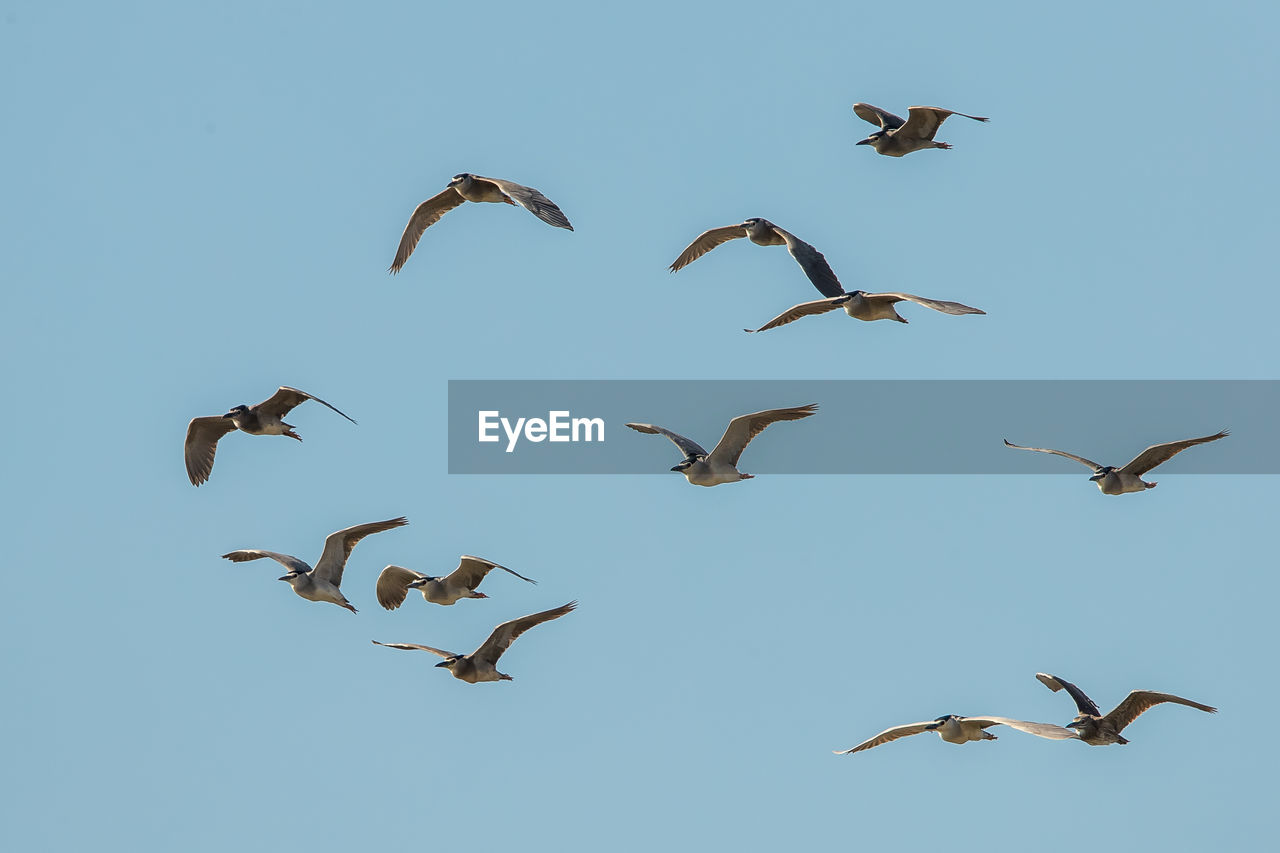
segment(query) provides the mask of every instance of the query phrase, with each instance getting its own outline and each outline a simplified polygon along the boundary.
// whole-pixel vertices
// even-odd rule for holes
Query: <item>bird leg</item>
[[[942,142],[934,142],[934,147],[937,148],[946,150],[950,150],[954,147],[951,144]]]

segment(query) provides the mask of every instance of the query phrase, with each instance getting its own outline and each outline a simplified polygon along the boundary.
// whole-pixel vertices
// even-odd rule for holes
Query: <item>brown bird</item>
[[[301,441],[293,426],[281,420],[291,410],[307,400],[315,400],[355,424],[354,420],[330,404],[308,393],[283,385],[270,398],[253,406],[238,405],[222,416],[196,417],[189,424],[184,445],[185,463],[191,484],[198,486],[209,479],[213,465],[218,441],[225,435],[238,429],[253,435],[282,435]]]
[[[475,590],[491,570],[500,569],[531,584],[537,582],[506,567],[485,559],[463,554],[456,570],[443,577],[428,576],[405,567],[389,565],[380,573],[376,586],[376,593],[380,604],[387,610],[397,609],[404,601],[410,589],[418,589],[427,602],[449,606],[463,598],[482,599],[489,596]]]
[[[445,190],[420,204],[415,210],[406,226],[389,272],[393,274],[398,273],[414,250],[424,231],[449,211],[465,202],[518,204],[548,224],[572,231],[573,227],[559,207],[535,189],[504,180],[463,173],[452,177]]]
[[[941,124],[952,114],[987,123],[989,118],[964,114],[942,108],[923,106],[913,106],[909,108],[909,118],[905,120],[898,116],[875,106],[863,103],[855,103],[852,108],[857,116],[870,123],[879,125],[879,129],[856,145],[872,145],[879,154],[896,157],[900,157],[915,151],[932,148],[951,149],[951,144],[934,141],[934,137]]]
[[[1128,740],[1119,733],[1144,712],[1157,704],[1172,703],[1188,706],[1210,713],[1216,713],[1216,708],[1169,694],[1143,690],[1132,691],[1125,699],[1104,717],[1096,704],[1078,687],[1064,679],[1044,673],[1037,673],[1035,677],[1051,690],[1055,692],[1065,689],[1076,703],[1079,713],[1067,727],[1076,730],[1079,739],[1090,745],[1128,744]]]
[[[755,244],[765,246],[784,245],[819,292],[829,297],[834,297],[845,293],[843,288],[823,255],[811,245],[799,239],[789,232],[762,218],[750,218],[739,224],[708,230],[693,241],[670,266],[670,271],[675,272],[722,244],[733,239],[747,237]]]
[[[374,640],[375,644],[402,650],[420,650],[429,652],[446,659],[435,666],[449,669],[455,678],[471,683],[513,680],[511,676],[497,671],[496,664],[501,656],[519,636],[534,626],[563,616],[576,608],[578,602],[572,601],[566,605],[506,622],[496,627],[486,641],[472,653],[463,655],[423,645],[404,643],[384,643]]]
[[[863,321],[892,320],[906,324],[907,320],[899,315],[894,307],[897,302],[908,301],[949,315],[985,314],[985,311],[956,302],[929,299],[906,293],[868,293],[858,289],[839,296],[797,304],[757,329],[743,329],[748,332],[761,332],[791,323],[805,316],[825,313],[843,308],[849,316]]]

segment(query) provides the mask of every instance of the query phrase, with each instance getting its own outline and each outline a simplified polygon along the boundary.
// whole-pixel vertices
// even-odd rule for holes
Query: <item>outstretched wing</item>
[[[887,729],[876,735],[849,749],[841,751],[834,751],[838,755],[849,754],[869,749],[902,738],[918,734],[938,725],[937,721],[928,721],[897,726]]]
[[[222,416],[196,417],[189,424],[184,444],[184,456],[187,473],[192,484],[198,486],[208,480],[214,463],[217,443],[223,436],[236,429],[233,420]]]
[[[1102,467],[1096,463],[1083,457],[1062,451],[1053,449],[1031,447],[1016,445],[1004,439],[1005,445],[1012,448],[1052,454],[1060,456],[1074,460],[1091,468],[1096,472]]]
[[[1092,716],[1101,716],[1100,709],[1080,688],[1068,681],[1046,673],[1037,673],[1036,678],[1053,692],[1065,689],[1075,702],[1079,713]]]
[[[456,654],[436,648],[418,644],[400,643],[383,643],[372,639],[373,643],[381,646],[403,650],[419,650],[429,652],[443,658],[459,657]]]
[[[474,590],[483,580],[492,569],[501,569],[525,581],[536,584],[536,581],[526,577],[506,567],[483,558],[463,554],[457,569],[445,578],[446,582],[462,583],[468,589]]]
[[[894,114],[872,105],[860,102],[852,105],[853,110],[858,117],[870,123],[879,125],[881,129],[896,129],[904,124],[905,120]]]
[[[741,224],[707,230],[687,246],[669,267],[670,272],[677,271],[723,243],[734,239],[746,237],[748,233],[747,228]]]
[[[642,433],[663,435],[673,442],[686,457],[707,456],[707,452],[698,444],[692,440],[659,426],[639,423],[625,423],[627,427]]]
[[[295,407],[308,400],[313,400],[325,406],[353,423],[357,423],[353,419],[332,405],[321,399],[298,389],[282,385],[271,397],[254,407],[258,412],[282,418]]]
[[[504,623],[495,628],[487,640],[473,653],[471,657],[486,660],[491,664],[495,663],[517,638],[534,626],[563,616],[576,608],[578,602],[572,601],[567,604],[556,608],[522,617]]]
[[[1139,476],[1165,462],[1188,447],[1218,440],[1226,437],[1230,434],[1227,430],[1223,430],[1213,435],[1155,445],[1149,447],[1120,469],[1120,473],[1125,473]]]
[[[1074,731],[1054,724],[1024,721],[991,715],[976,717],[963,717],[962,722],[975,722],[984,729],[991,725],[1002,725],[1046,739],[1076,739],[1078,734]]]
[[[553,226],[573,231],[573,227],[559,207],[538,190],[509,181],[493,178],[473,176],[473,179],[486,181],[495,185],[508,197],[532,213],[541,220]]]
[[[272,559],[283,565],[292,571],[303,573],[311,572],[311,567],[305,562],[295,557],[289,555],[257,549],[247,549],[230,552],[220,556],[234,562],[243,562],[266,558]]]
[[[340,585],[346,561],[355,545],[366,536],[409,524],[404,516],[394,519],[357,525],[332,533],[326,538],[324,550],[314,570],[314,575],[336,586]]]
[[[379,603],[384,609],[391,610],[399,608],[406,599],[410,582],[426,576],[411,569],[394,565],[389,565],[381,571],[376,583],[376,596]]]
[[[775,225],[774,229],[784,240],[789,252],[801,267],[815,288],[826,297],[835,297],[845,294],[844,289],[825,258],[816,248],[787,231]]]
[[[974,314],[985,314],[985,311],[956,302],[929,299],[911,294],[898,292],[888,293],[865,294],[864,299],[873,300],[880,297],[889,297],[892,302],[907,301],[944,313],[953,315]]]
[[[825,299],[802,303],[794,306],[756,329],[743,329],[747,332],[757,332],[769,330],[795,321],[805,316],[826,313],[842,307],[843,301],[841,297],[836,297],[832,299]]]
[[[746,446],[770,424],[780,421],[790,421],[802,419],[816,413],[817,403],[801,406],[769,410],[738,416],[731,421],[721,439],[713,450],[708,460],[713,463],[722,462],[735,466]]]
[[[1188,706],[1209,713],[1216,713],[1216,708],[1170,694],[1143,690],[1134,690],[1104,718],[1112,724],[1118,733],[1148,709],[1162,703],[1173,703]]]
[[[415,210],[406,226],[389,272],[396,275],[411,255],[425,230],[440,219],[444,213],[462,204],[466,200],[454,188],[450,187],[420,204]]]
[[[989,118],[969,115],[941,108],[924,106],[911,106],[909,110],[909,118],[899,131],[899,135],[925,140],[931,140],[944,121],[951,115],[958,115],[978,121],[987,122]]]

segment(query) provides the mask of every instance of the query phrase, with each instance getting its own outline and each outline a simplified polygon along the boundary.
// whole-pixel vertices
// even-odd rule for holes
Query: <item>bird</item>
[[[1157,487],[1157,482],[1147,482],[1141,479],[1141,475],[1158,466],[1189,447],[1225,438],[1230,434],[1226,429],[1213,435],[1149,446],[1132,460],[1122,467],[1104,466],[1080,456],[1058,450],[1023,446],[1014,444],[1005,439],[1003,444],[1012,448],[1053,454],[1074,460],[1092,469],[1095,474],[1088,479],[1096,483],[1102,494],[1117,495],[1142,491]]]
[[[457,568],[447,576],[441,577],[428,576],[401,566],[389,565],[380,573],[376,586],[377,599],[384,609],[393,610],[401,606],[410,589],[418,589],[427,602],[448,606],[464,598],[484,599],[489,596],[475,590],[493,568],[501,569],[533,585],[537,582],[506,567],[479,557],[463,555]]]
[[[790,253],[816,288],[826,296],[833,297],[843,294],[844,290],[825,258],[817,249],[767,220],[760,218],[750,218],[739,224],[708,230],[695,239],[668,268],[674,273],[723,243],[737,238],[748,237],[753,243],[764,246],[785,245]]]
[[[817,403],[802,406],[767,410],[738,416],[732,419],[721,439],[710,453],[692,440],[659,426],[639,423],[626,423],[627,427],[642,433],[663,435],[672,441],[685,455],[685,459],[669,470],[684,474],[690,484],[709,487],[742,480],[753,479],[754,475],[739,472],[736,466],[743,451],[753,438],[774,422],[797,420],[808,417],[817,411]]]
[[[880,125],[878,129],[856,145],[872,145],[879,155],[898,157],[920,150],[932,148],[951,149],[951,144],[934,141],[934,136],[941,125],[949,116],[956,115],[982,122],[988,122],[990,118],[970,115],[936,107],[920,106],[909,107],[909,117],[905,120],[894,114],[869,104],[857,103],[851,106],[857,116],[870,123]]]
[[[1051,724],[1022,721],[998,716],[984,716],[970,717],[954,715],[946,715],[930,721],[902,725],[890,728],[847,750],[835,751],[838,755],[849,754],[869,749],[905,737],[932,730],[948,743],[963,744],[970,741],[993,740],[998,738],[985,730],[996,725],[1003,725],[1044,738],[1062,740],[1075,738],[1075,733],[1066,728]]]
[[[511,676],[500,672],[496,668],[497,661],[518,637],[534,626],[563,616],[578,607],[575,600],[559,607],[522,617],[500,624],[473,653],[462,655],[428,646],[408,643],[384,643],[374,640],[374,644],[401,650],[420,650],[429,652],[446,659],[435,666],[448,669],[455,678],[471,683],[513,680]]]
[[[424,231],[436,222],[447,212],[467,201],[495,203],[518,204],[528,210],[541,220],[553,226],[573,231],[572,226],[560,208],[538,190],[509,181],[466,173],[456,175],[449,181],[445,190],[423,202],[416,208],[405,228],[389,273],[397,274],[413,252]]]
[[[1130,742],[1119,733],[1149,708],[1162,703],[1175,703],[1195,708],[1208,713],[1216,713],[1216,708],[1166,693],[1161,693],[1145,690],[1134,690],[1108,714],[1102,715],[1099,708],[1080,688],[1064,679],[1045,673],[1037,673],[1036,678],[1053,692],[1065,689],[1075,702],[1079,713],[1066,728],[1074,730],[1078,739],[1090,745],[1099,746],[1114,744],[1126,744]]]
[[[750,333],[765,331],[793,322],[805,316],[824,313],[842,308],[849,316],[863,321],[892,320],[906,324],[907,320],[899,315],[894,307],[897,302],[909,301],[940,312],[953,315],[976,314],[985,315],[985,311],[956,302],[935,300],[899,292],[873,293],[856,290],[841,295],[797,304],[757,329],[743,329]]]
[[[313,400],[331,409],[354,424],[354,420],[324,400],[292,387],[281,386],[270,398],[253,406],[237,405],[222,416],[196,417],[189,422],[184,445],[184,455],[187,472],[191,483],[197,487],[209,479],[214,462],[218,441],[225,435],[238,429],[253,435],[282,435],[301,441],[293,426],[282,420],[291,410],[307,400]]]
[[[255,549],[233,551],[220,556],[234,562],[243,562],[266,558],[274,559],[290,570],[277,580],[289,582],[296,594],[308,600],[333,603],[354,613],[358,612],[343,595],[339,588],[347,560],[356,544],[366,536],[407,525],[407,518],[399,517],[388,520],[357,525],[334,532],[326,538],[323,552],[314,568],[297,557],[270,551]]]

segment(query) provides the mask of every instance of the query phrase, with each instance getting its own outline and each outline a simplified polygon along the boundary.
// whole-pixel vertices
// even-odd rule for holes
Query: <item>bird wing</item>
[[[534,580],[523,576],[504,566],[485,559],[469,555],[461,555],[458,568],[445,578],[445,582],[458,582],[463,584],[469,589],[474,590],[493,568],[501,569],[525,581],[537,584]]]
[[[707,456],[707,452],[696,442],[662,427],[650,424],[634,423],[625,423],[627,427],[642,433],[663,435],[673,442],[686,457]]]
[[[573,601],[553,609],[529,615],[503,623],[496,628],[482,645],[471,656],[486,660],[491,664],[495,663],[517,638],[534,626],[563,616],[576,608],[578,602]]]
[[[1024,721],[992,715],[985,715],[978,717],[962,717],[962,723],[974,722],[984,729],[992,725],[1004,725],[1023,732],[1047,739],[1077,739],[1077,733],[1070,729],[1053,724]]]
[[[1175,703],[1195,708],[1208,713],[1216,713],[1216,708],[1170,694],[1143,690],[1134,690],[1103,718],[1112,724],[1118,733],[1148,709],[1162,703]]]
[[[508,197],[532,213],[541,220],[553,226],[573,231],[573,227],[559,207],[538,190],[512,182],[500,179],[474,176],[473,179],[486,181],[495,185]]]
[[[789,252],[801,267],[815,288],[826,297],[835,297],[845,294],[844,289],[823,255],[816,248],[787,231],[775,225],[774,229],[784,240]]]
[[[257,549],[248,549],[229,552],[221,557],[236,562],[243,562],[266,558],[272,559],[293,571],[304,573],[310,572],[311,568],[307,563],[298,558],[289,555]]]
[[[1046,673],[1037,673],[1036,678],[1053,692],[1065,689],[1076,703],[1079,713],[1097,717],[1101,716],[1100,709],[1080,688],[1068,681]]]
[[[454,188],[450,187],[421,203],[414,211],[404,230],[393,262],[389,269],[392,274],[398,273],[411,255],[425,230],[440,219],[443,214],[462,204],[466,200]]]
[[[769,410],[738,416],[731,421],[722,437],[708,458],[709,463],[722,461],[735,466],[747,445],[768,426],[774,422],[798,420],[814,414],[817,409],[817,403],[801,406]]]
[[[864,299],[873,300],[886,297],[892,302],[909,301],[940,312],[953,315],[974,314],[983,314],[987,312],[956,302],[929,299],[906,293],[895,292],[888,293],[865,294]]]
[[[321,399],[298,389],[282,385],[271,397],[254,407],[256,411],[282,418],[295,407],[308,400],[313,400],[325,406],[353,423],[357,423],[353,419],[332,405]]]
[[[879,125],[881,129],[895,129],[901,127],[906,121],[900,117],[883,109],[864,103],[856,103],[851,106],[858,117],[870,123]]]
[[[454,653],[419,644],[399,643],[384,643],[374,640],[370,641],[378,645],[401,650],[420,650],[429,652],[443,658],[448,658],[459,657]]]
[[[834,751],[837,755],[849,754],[869,749],[902,738],[918,734],[928,730],[932,727],[937,725],[937,721],[927,721],[901,725],[887,729],[876,735],[849,749],[841,751]]]
[[[746,237],[748,232],[744,225],[740,224],[711,229],[703,233],[684,249],[678,257],[668,268],[674,273],[723,243],[734,239]]]
[[[743,329],[748,332],[757,332],[764,331],[788,324],[804,316],[826,313],[840,308],[843,303],[840,296],[829,299],[824,299],[802,303],[788,309],[757,329]]]
[[[198,486],[209,479],[215,458],[217,442],[226,434],[237,429],[232,419],[221,416],[196,417],[190,421],[184,444],[184,455],[187,472],[192,484]]]
[[[1012,448],[1052,454],[1057,455],[1074,460],[1091,468],[1096,472],[1102,467],[1096,463],[1083,457],[1062,451],[1058,450],[1043,448],[1039,448],[1016,445],[1004,439],[1005,445]]]
[[[958,115],[975,120],[985,122],[990,120],[985,117],[973,116],[941,108],[924,106],[911,106],[909,110],[909,118],[899,131],[900,135],[914,137],[920,139],[932,139],[943,122],[951,115]]]
[[[426,576],[408,568],[392,565],[388,565],[380,574],[376,583],[376,596],[379,604],[387,610],[393,610],[399,608],[405,600],[408,592],[408,585],[412,581]]]
[[[315,567],[314,575],[336,586],[340,585],[345,564],[352,550],[359,541],[369,535],[409,524],[404,516],[394,519],[357,525],[332,533],[326,538],[323,552]]]
[[[1200,444],[1218,440],[1229,435],[1228,430],[1223,430],[1213,435],[1155,445],[1149,447],[1120,469],[1120,473],[1140,475],[1167,461],[1174,456],[1189,447]]]

